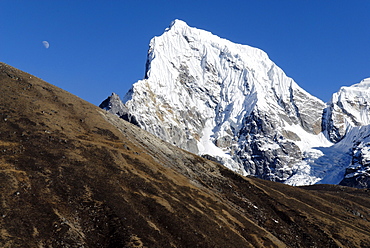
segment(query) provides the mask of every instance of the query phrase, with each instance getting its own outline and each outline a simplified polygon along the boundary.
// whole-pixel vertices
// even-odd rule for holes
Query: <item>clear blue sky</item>
[[[184,1],[108,0],[0,0],[0,61],[4,62],[39,77],[84,99],[97,105],[113,92],[123,96],[133,83],[143,78],[149,41],[152,37],[161,35],[173,19],[182,19],[191,26],[207,30],[219,36],[235,42],[260,48],[269,54],[270,58],[303,88],[324,101],[328,101],[333,93],[343,85],[350,85],[370,76],[370,0],[257,0],[253,1],[213,0]],[[51,44],[47,50],[42,43],[45,39]]]

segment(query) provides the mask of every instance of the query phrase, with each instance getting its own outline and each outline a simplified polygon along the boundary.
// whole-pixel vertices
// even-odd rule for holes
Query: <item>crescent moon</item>
[[[48,41],[42,41],[43,44],[46,49],[48,49],[50,45]]]

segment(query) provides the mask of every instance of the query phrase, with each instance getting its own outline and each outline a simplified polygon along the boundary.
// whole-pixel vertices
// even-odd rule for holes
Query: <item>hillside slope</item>
[[[368,191],[338,186],[323,185],[300,188],[238,175],[222,166],[172,146],[139,128],[109,113],[31,75],[20,71],[0,62],[0,191],[1,197],[0,220],[0,247],[370,247],[370,200]]]

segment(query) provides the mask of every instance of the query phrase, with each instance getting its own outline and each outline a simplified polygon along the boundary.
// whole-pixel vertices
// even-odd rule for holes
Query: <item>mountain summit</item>
[[[328,107],[319,99],[309,94],[283,72],[268,56],[264,51],[250,46],[236,44],[205,31],[190,27],[182,20],[175,20],[162,35],[151,40],[147,59],[145,79],[136,82],[125,96],[121,102],[116,100],[112,102],[108,99],[100,106],[110,111],[154,134],[164,140],[186,150],[220,162],[229,168],[243,175],[252,175],[261,178],[296,185],[314,184],[318,182],[339,183],[343,178],[345,167],[342,163],[333,165],[330,158],[340,150],[326,154],[324,150],[338,140],[337,122],[333,118],[338,111]],[[335,122],[323,118],[324,108],[328,117]]]

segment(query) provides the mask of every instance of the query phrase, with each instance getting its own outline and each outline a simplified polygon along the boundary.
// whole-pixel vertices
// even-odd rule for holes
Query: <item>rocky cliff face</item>
[[[122,102],[120,98],[117,94],[113,93],[112,94],[112,95],[102,102],[99,106],[99,107],[104,109],[109,110],[109,112],[114,114],[127,121],[135,125],[139,125],[134,115],[131,115],[126,107]]]
[[[346,167],[344,174],[343,179],[340,183],[340,185],[362,188],[370,188],[370,125],[355,127],[350,127],[343,139],[337,143],[337,146],[347,147],[349,158],[348,163],[348,167]]]
[[[148,55],[146,77],[133,85],[122,101],[106,101],[101,107],[134,122],[140,127],[173,144],[188,151],[217,160],[229,168],[243,175],[252,175],[265,179],[297,185],[313,184],[318,182],[339,183],[347,165],[342,164],[333,166],[326,158],[338,153],[340,149],[328,153],[325,148],[331,146],[345,135],[347,119],[355,123],[368,123],[360,116],[356,119],[350,115],[351,111],[364,103],[362,99],[344,103],[345,90],[333,96],[332,104],[327,106],[322,101],[311,95],[301,88],[268,58],[267,54],[259,49],[230,42],[205,31],[190,27],[183,21],[175,20],[162,35],[151,40]],[[362,113],[365,107],[359,107],[358,113]],[[335,176],[327,175],[327,171],[331,171]]]

